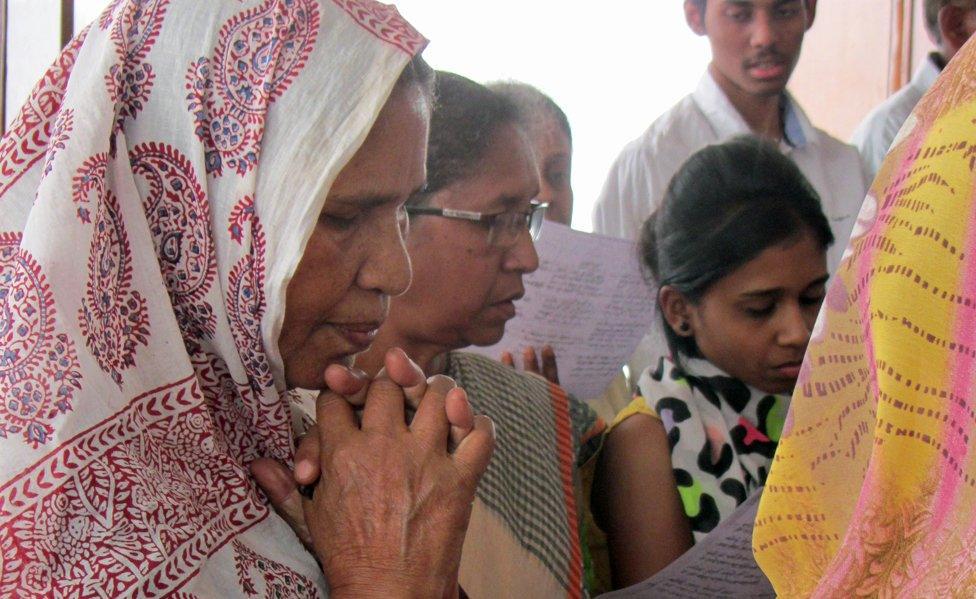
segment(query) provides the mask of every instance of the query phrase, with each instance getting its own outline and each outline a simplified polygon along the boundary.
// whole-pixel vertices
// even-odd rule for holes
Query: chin
[[[765,393],[777,395],[792,395],[796,385],[796,380],[791,381],[772,381],[767,384],[756,388]]]
[[[753,80],[753,84],[749,88],[750,93],[755,96],[768,97],[777,97],[786,91],[786,81],[775,80],[763,81],[759,81]]]
[[[471,332],[466,337],[467,345],[480,346],[490,346],[500,342],[504,335],[504,325],[497,328],[486,328]]]
[[[296,388],[325,390],[326,386],[324,378],[324,374],[327,367],[332,364],[337,364],[348,367],[353,367],[356,354],[346,354],[315,364],[301,364],[292,371],[286,365],[285,372],[286,386],[290,389]]]

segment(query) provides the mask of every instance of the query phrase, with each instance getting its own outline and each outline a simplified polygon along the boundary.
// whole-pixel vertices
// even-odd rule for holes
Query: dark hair
[[[825,250],[834,240],[829,224],[821,209],[819,197],[795,164],[774,146],[751,136],[740,136],[721,144],[709,146],[692,155],[672,178],[661,206],[642,226],[639,244],[640,259],[647,279],[657,289],[670,284],[692,303],[699,301],[712,285],[756,257],[766,249],[808,232]],[[661,315],[671,352],[698,358],[699,352],[693,338],[678,336]]]
[[[433,70],[419,54],[412,58],[412,59],[404,68],[395,84],[395,90],[407,85],[414,84],[418,86],[424,94],[433,104],[435,81],[435,75]]]
[[[517,109],[511,101],[481,85],[454,73],[436,71],[436,100],[431,116],[427,161],[427,184],[425,190],[408,199],[407,205],[420,205],[431,195],[472,174],[481,162],[492,142],[497,131],[507,124],[518,125]]]
[[[518,108],[519,123],[524,129],[529,130],[544,117],[549,117],[555,120],[572,144],[572,135],[568,118],[561,108],[547,95],[532,85],[516,81],[500,81],[487,84],[488,88],[511,101]]]
[[[927,30],[932,37],[936,44],[941,44],[943,40],[938,22],[939,14],[942,8],[951,4],[972,10],[976,7],[976,1],[970,0],[966,1],[950,0],[924,0],[924,23]]]

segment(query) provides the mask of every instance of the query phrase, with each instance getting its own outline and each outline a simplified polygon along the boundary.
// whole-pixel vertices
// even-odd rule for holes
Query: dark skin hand
[[[559,381],[558,371],[555,353],[553,348],[549,345],[544,345],[537,356],[535,348],[531,346],[524,348],[522,352],[523,367],[526,372],[530,372],[541,376],[551,382],[558,385]],[[515,362],[514,357],[511,352],[502,352],[500,360],[503,364],[515,368]]]
[[[251,470],[278,512],[318,557],[334,596],[456,597],[460,554],[477,483],[487,467],[494,441],[493,424],[485,417],[473,417],[465,394],[448,377],[432,377],[429,383],[400,350],[391,350],[386,357],[386,366],[368,386],[361,374],[333,364],[325,374],[330,390],[322,393],[317,402],[318,425],[301,442],[296,453],[296,476],[280,463],[268,459],[256,460]],[[298,483],[306,484],[315,482],[312,501],[298,494]],[[416,415],[408,426],[404,414],[408,403],[417,404]],[[352,405],[364,405],[360,421]]]

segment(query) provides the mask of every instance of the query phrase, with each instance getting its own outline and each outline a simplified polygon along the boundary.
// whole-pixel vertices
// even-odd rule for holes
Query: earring
[[[682,322],[679,326],[678,328],[680,333],[686,333],[690,332],[690,326],[688,322]]]

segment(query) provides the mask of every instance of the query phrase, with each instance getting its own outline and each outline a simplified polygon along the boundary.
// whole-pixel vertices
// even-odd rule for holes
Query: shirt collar
[[[911,85],[925,91],[932,87],[941,73],[941,69],[939,65],[939,57],[935,53],[931,53],[915,72],[912,78]]]
[[[725,139],[738,135],[752,133],[742,117],[734,107],[707,69],[692,95],[693,99],[720,139]],[[811,143],[816,143],[817,135],[809,120],[792,96],[785,91],[783,97],[784,102],[782,113],[785,144],[793,148],[802,148]]]

